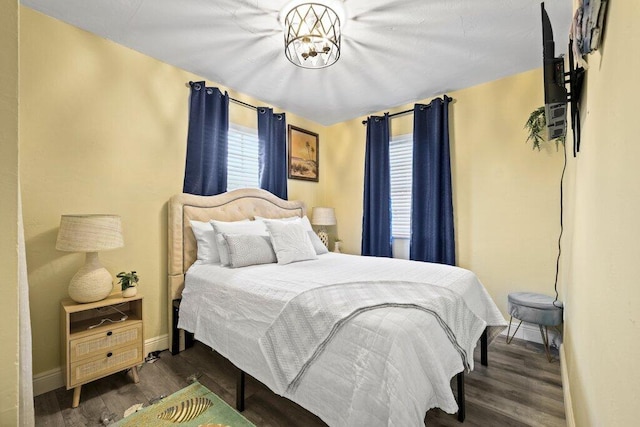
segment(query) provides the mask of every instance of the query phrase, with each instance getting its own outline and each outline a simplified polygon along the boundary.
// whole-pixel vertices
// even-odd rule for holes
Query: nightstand
[[[95,380],[130,368],[134,381],[138,383],[137,365],[143,364],[144,352],[142,305],[143,296],[139,295],[129,298],[123,298],[119,292],[97,302],[82,304],[69,299],[61,300],[61,344],[62,362],[67,390],[74,388],[73,409],[79,405],[80,395],[82,385]]]

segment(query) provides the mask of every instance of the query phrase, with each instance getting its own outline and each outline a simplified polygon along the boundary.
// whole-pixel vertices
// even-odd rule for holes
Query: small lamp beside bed
[[[78,303],[86,303],[98,301],[106,298],[113,291],[113,277],[99,261],[98,252],[117,248],[124,246],[121,219],[118,215],[90,214],[86,215],[62,215],[55,249],[68,252],[86,252],[85,264],[72,278],[68,288],[69,296]]]
[[[324,245],[328,248],[329,242],[328,234],[325,227],[328,226],[336,225],[336,220],[334,208],[326,207],[314,207],[312,214],[311,224],[320,227],[317,233]]]

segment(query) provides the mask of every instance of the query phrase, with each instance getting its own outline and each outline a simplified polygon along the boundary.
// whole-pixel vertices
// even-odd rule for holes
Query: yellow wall
[[[184,83],[201,78],[26,8],[22,8],[20,37],[21,47],[21,92],[22,176],[25,230],[32,313],[34,376],[59,367],[59,301],[67,296],[68,282],[84,261],[84,254],[59,252],[54,248],[61,214],[74,213],[114,213],[122,216],[125,242],[124,248],[103,252],[99,255],[105,267],[113,274],[123,270],[137,270],[140,276],[140,292],[145,295],[145,339],[159,337],[167,333],[166,294],[167,253],[166,204],[170,196],[181,191],[184,169],[189,90]],[[290,199],[302,199],[309,208],[321,202],[318,183],[289,181]],[[255,113],[231,103],[231,122],[255,127]],[[324,127],[287,113],[287,122],[320,134],[321,145],[325,138]],[[230,91],[231,95],[256,105],[258,101]],[[15,80],[8,87],[17,87]],[[320,168],[326,164],[321,157]]]
[[[640,61],[636,47],[640,42],[640,31],[633,23],[640,19],[640,3],[626,1],[612,1],[609,6],[604,44],[600,50],[589,57],[583,114],[582,143],[578,158],[570,161],[570,180],[566,190],[569,198],[571,251],[568,255],[564,278],[566,300],[565,321],[565,351],[576,426],[623,426],[638,425],[637,405],[640,394],[640,370],[638,366],[640,327],[640,264],[638,260],[640,236],[640,181],[637,101],[640,89],[637,73]]]
[[[525,143],[526,135],[523,125],[533,109],[543,104],[541,70],[536,70],[447,94],[455,99],[450,106],[450,135],[458,264],[477,273],[501,309],[506,313],[506,299],[509,292],[525,290],[552,294],[555,271],[556,243],[559,231],[559,186],[562,164],[562,152],[557,152],[553,143],[542,151],[532,151],[531,145]],[[360,118],[329,127],[330,150],[325,154],[328,159],[327,186],[324,190],[327,204],[335,206],[338,219],[337,233],[344,242],[345,252],[360,253],[365,127]],[[411,133],[412,119],[410,115],[392,119],[392,134]],[[390,111],[401,111],[413,107],[412,103]]]
[[[2,284],[0,288],[0,310],[3,320],[0,330],[0,341],[2,349],[0,353],[0,376],[2,383],[0,390],[0,425],[17,425],[19,419],[18,410],[18,391],[19,379],[18,362],[19,358],[18,311],[18,254],[17,250],[18,236],[18,212],[17,208],[19,187],[19,110],[18,106],[19,60],[19,42],[18,38],[19,18],[19,6],[16,0],[1,0],[0,5],[0,190],[0,246],[0,271],[2,275]]]

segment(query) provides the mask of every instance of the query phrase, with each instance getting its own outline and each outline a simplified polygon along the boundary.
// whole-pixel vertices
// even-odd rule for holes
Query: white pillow
[[[225,222],[223,221],[211,220],[210,222],[216,234],[215,241],[217,245],[221,265],[225,266],[229,265],[229,255],[228,246],[222,234],[262,235],[263,236],[268,236],[268,233],[265,224],[262,220],[248,221]]]
[[[295,221],[300,219],[300,217],[298,216],[281,217],[275,218],[266,217],[258,216],[254,216],[254,219],[278,221]]]
[[[294,223],[302,225],[305,230],[307,230],[312,244],[313,245],[317,255],[321,255],[329,252],[327,248],[317,235],[313,229],[307,216],[299,217],[291,217],[279,218],[273,219],[257,216],[254,218],[264,220],[265,222],[272,221],[278,221],[286,223]]]
[[[313,231],[313,229],[309,220],[307,216],[303,216],[300,220],[301,223],[305,229],[305,230],[309,231]]]
[[[311,242],[315,250],[317,255],[320,255],[325,254],[329,252],[327,248],[319,237],[313,230],[311,230],[307,231]]]
[[[313,230],[310,222],[307,216],[299,217],[297,216],[281,218],[268,218],[257,216],[255,216],[256,221],[258,219],[268,221],[276,221],[289,222],[298,223],[302,224],[304,228],[308,231],[312,231]]]
[[[227,246],[229,254],[229,266],[232,268],[271,263],[275,263],[277,259],[271,244],[269,236],[253,235],[227,234],[222,234]]]
[[[317,255],[309,236],[303,225],[288,221],[265,221],[271,240],[272,245],[277,257],[278,264],[288,264],[293,262],[317,259]]]
[[[197,243],[197,259],[205,263],[216,263],[220,262],[220,258],[214,229],[209,222],[205,222],[190,220],[191,228]]]

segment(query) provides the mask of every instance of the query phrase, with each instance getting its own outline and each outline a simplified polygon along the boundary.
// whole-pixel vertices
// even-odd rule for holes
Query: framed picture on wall
[[[317,134],[288,124],[288,178],[318,182],[319,180],[319,138]]]

